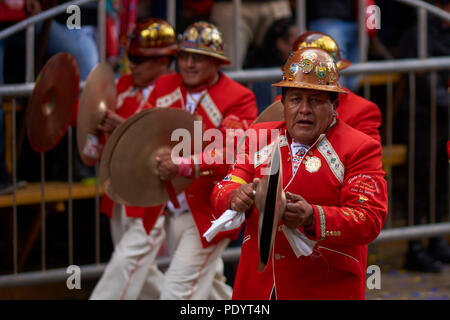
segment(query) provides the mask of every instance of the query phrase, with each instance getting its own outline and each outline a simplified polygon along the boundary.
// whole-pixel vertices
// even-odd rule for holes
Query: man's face
[[[129,57],[130,62],[129,66],[134,80],[134,86],[142,88],[148,86],[151,82],[155,81],[158,77],[166,73],[169,69],[170,59],[167,57],[142,57],[139,56],[135,57]]]
[[[335,106],[331,102],[328,92],[312,89],[294,88],[287,89],[285,97],[283,101],[285,118],[288,132],[296,141],[306,145],[310,145],[314,143],[321,133],[324,133],[333,119]]]
[[[220,64],[218,60],[212,57],[205,55],[199,54],[183,51],[179,51],[178,56],[178,60],[179,72],[183,79],[184,84],[188,89],[192,89],[197,87],[208,83],[214,80],[218,74],[220,68]]]

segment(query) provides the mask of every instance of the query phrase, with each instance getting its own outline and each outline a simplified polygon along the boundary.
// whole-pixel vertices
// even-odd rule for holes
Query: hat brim
[[[206,51],[206,50],[191,48],[180,48],[179,51],[183,51],[190,52],[213,57],[219,60],[220,60],[221,64],[226,65],[232,64],[231,63],[225,56],[212,52]]]
[[[342,70],[350,66],[352,63],[351,61],[344,59],[337,61],[336,65],[339,70]]]
[[[277,87],[299,88],[310,89],[325,91],[332,92],[342,93],[346,94],[347,92],[342,88],[338,86],[333,86],[317,85],[306,83],[302,83],[284,80],[277,83],[271,85]]]

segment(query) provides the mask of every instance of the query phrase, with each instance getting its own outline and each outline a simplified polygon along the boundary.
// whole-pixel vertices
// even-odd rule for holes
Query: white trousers
[[[127,217],[123,206],[115,203],[113,216],[111,220],[111,233],[115,247],[111,258],[103,274],[90,297],[91,300],[125,300],[148,299],[159,299],[163,280],[163,275],[156,265],[155,260],[161,246],[165,237],[164,224],[164,216],[159,216],[150,234],[147,234],[143,226],[142,219]]]
[[[226,280],[223,274],[223,262],[220,255],[230,242],[227,238],[216,244],[203,249],[199,234],[192,216],[189,212],[179,215],[167,214],[165,224],[167,236],[167,244],[171,258],[171,262],[165,275],[162,287],[161,300],[183,300],[187,299],[198,300],[210,299],[217,300],[226,300],[231,299],[232,288],[225,283]]]

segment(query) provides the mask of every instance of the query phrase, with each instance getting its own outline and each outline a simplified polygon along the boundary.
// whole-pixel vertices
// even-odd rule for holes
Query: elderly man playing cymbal
[[[366,278],[367,245],[377,237],[381,230],[387,215],[387,188],[381,161],[382,151],[380,143],[336,118],[337,98],[339,93],[347,93],[338,83],[338,68],[330,53],[318,48],[303,48],[293,53],[285,64],[282,81],[273,85],[282,88],[282,101],[285,121],[261,122],[250,127],[246,139],[226,177],[216,185],[211,195],[211,200],[219,216],[230,209],[245,216],[245,234],[233,292],[233,299],[364,299]],[[260,271],[258,233],[260,213],[255,205],[255,190],[266,172],[275,146],[279,149],[281,185],[287,201],[279,222],[272,230],[275,234],[266,267]],[[307,245],[310,250],[298,250],[298,242]]]

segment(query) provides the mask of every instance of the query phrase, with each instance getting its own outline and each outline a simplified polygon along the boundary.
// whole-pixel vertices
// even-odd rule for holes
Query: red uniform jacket
[[[352,127],[370,136],[381,143],[381,139],[379,131],[379,127],[381,126],[382,118],[379,108],[376,104],[356,94],[345,88],[348,94],[339,94],[339,102],[337,110],[339,119],[345,122]],[[281,95],[274,99],[277,100],[281,99]]]
[[[257,111],[255,96],[250,90],[227,77],[224,73],[220,73],[219,80],[208,88],[200,101],[195,114],[201,117],[204,130],[217,128],[224,133],[228,129],[239,129],[246,130],[251,123],[256,119]],[[201,163],[197,169],[201,172],[206,172],[210,174],[197,176],[194,182],[185,191],[186,199],[196,224],[203,247],[216,243],[225,237],[232,237],[238,234],[234,231],[222,234],[209,243],[201,235],[211,226],[211,221],[215,219],[214,210],[209,200],[212,189],[216,183],[224,177],[228,169],[228,164],[211,164]],[[157,107],[185,108],[187,91],[179,74],[173,74],[158,78],[149,100],[150,105]],[[145,214],[144,225],[148,232],[152,227],[155,220],[153,213]]]
[[[233,292],[233,299],[269,299],[273,288],[278,299],[363,299],[366,285],[366,267],[367,245],[377,237],[383,226],[387,213],[387,188],[381,161],[382,149],[379,143],[337,119],[336,124],[320,137],[304,156],[294,176],[292,174],[292,157],[290,149],[291,139],[287,132],[285,122],[269,122],[257,124],[253,128],[259,132],[264,128],[279,130],[283,186],[284,190],[301,195],[314,207],[314,222],[311,230],[305,231],[302,226],[298,229],[309,238],[316,241],[312,255],[296,257],[282,229],[282,219],[277,229],[274,245],[267,267],[261,274],[258,270],[258,211],[254,206],[247,212],[244,239]],[[246,138],[246,150],[259,150],[252,154],[248,151],[239,152],[236,161],[226,178],[217,184],[211,195],[211,201],[219,214],[223,213],[228,207],[233,195],[232,191],[262,175],[260,170],[266,165],[260,164],[267,156],[267,148],[249,148],[249,138]],[[254,164],[248,163],[248,159],[255,159]]]
[[[138,88],[134,87],[134,81],[131,74],[120,77],[117,83],[117,107],[116,112],[121,116],[126,119],[138,112],[149,107],[148,100],[150,93]],[[155,210],[161,211],[161,206],[149,208],[147,207],[142,207],[126,206],[125,209],[127,216],[132,217],[142,217],[147,210],[152,212]],[[100,211],[111,218],[113,213],[114,203],[107,195],[103,195],[101,200]],[[150,86],[147,90],[151,90]]]

